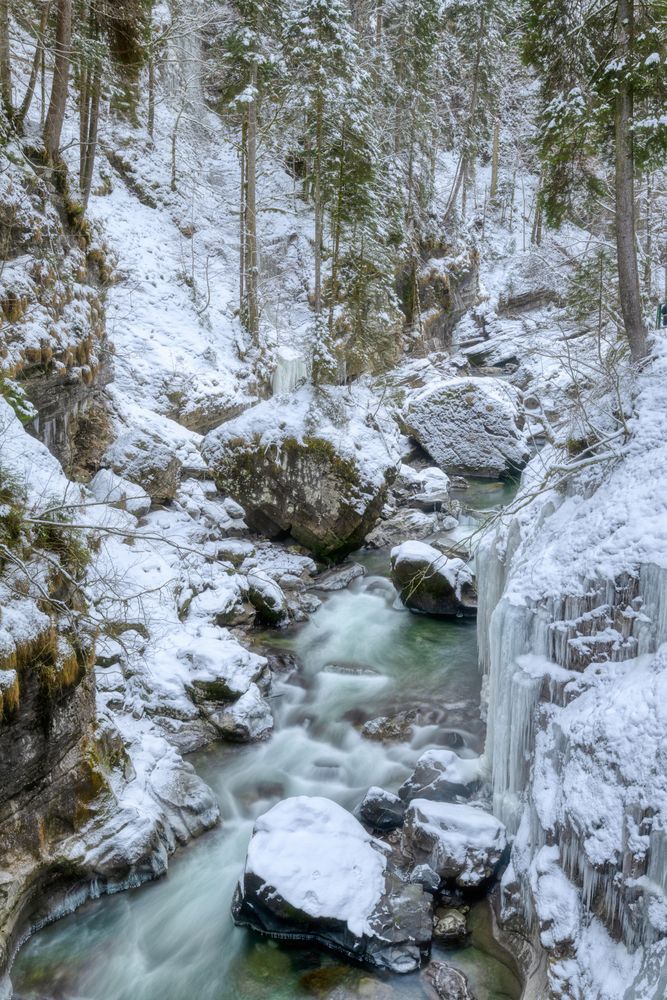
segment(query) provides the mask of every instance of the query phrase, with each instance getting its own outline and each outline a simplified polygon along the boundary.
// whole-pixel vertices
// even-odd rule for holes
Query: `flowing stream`
[[[326,796],[353,810],[371,784],[396,791],[424,750],[435,745],[453,745],[461,755],[477,755],[482,749],[484,732],[479,716],[480,685],[474,624],[421,618],[395,606],[395,593],[387,578],[388,552],[359,555],[369,574],[344,591],[327,596],[320,610],[303,626],[263,637],[265,648],[281,654],[285,668],[274,677],[272,697],[276,726],[270,741],[245,748],[217,744],[192,758],[197,770],[215,791],[221,804],[222,825],[173,857],[166,878],[141,888],[91,902],[36,934],[21,951],[11,974],[17,997],[27,1000],[287,1000],[334,997],[385,1000],[424,997],[418,974],[405,977],[379,975],[313,948],[279,944],[234,927],[230,917],[230,903],[255,818],[283,797],[302,794]],[[511,958],[492,939],[489,907],[482,901],[471,908],[471,939],[461,948],[434,947],[434,955],[460,967],[468,977],[478,1000],[513,1000],[521,994]],[[366,720],[407,710],[415,712],[410,742],[379,743],[360,736],[360,727]],[[480,505],[489,498],[482,488]]]

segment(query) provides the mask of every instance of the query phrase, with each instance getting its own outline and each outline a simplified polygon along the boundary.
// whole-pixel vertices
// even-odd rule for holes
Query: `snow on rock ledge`
[[[411,397],[404,420],[407,430],[439,465],[452,473],[491,477],[502,476],[523,467],[529,456],[519,392],[507,382],[491,377],[443,377],[431,382]]]
[[[422,542],[411,540],[391,549],[391,576],[402,602],[409,610],[433,616],[452,617],[474,616],[476,612],[477,598],[471,570],[461,559],[445,557],[438,549]]]
[[[361,385],[352,390],[342,387],[305,387],[290,396],[275,397],[256,406],[207,435],[203,445],[203,456],[213,471],[218,487],[243,505],[249,527],[273,539],[288,533],[320,557],[346,553],[359,546],[376,522],[400,462],[397,427],[372,394]]]
[[[417,969],[430,944],[432,932],[431,901],[420,885],[404,884],[391,869],[386,845],[374,839],[350,813],[326,798],[300,796],[281,801],[256,821],[241,879],[232,905],[235,922],[277,938],[316,941],[324,946],[380,968],[403,974]]]

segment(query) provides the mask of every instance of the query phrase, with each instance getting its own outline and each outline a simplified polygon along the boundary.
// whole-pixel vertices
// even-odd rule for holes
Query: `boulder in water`
[[[336,803],[324,798],[302,796],[283,800],[256,821],[232,909],[235,922],[276,938],[311,941],[376,967],[399,973],[414,972],[429,949],[432,932],[432,902],[420,885],[405,884],[391,866],[388,847],[370,835],[354,817]]]
[[[378,408],[378,402],[360,386],[352,392],[347,388],[333,386],[318,388],[306,386],[289,396],[275,397],[256,406],[206,436],[202,454],[212,470],[218,488],[244,506],[248,526],[272,539],[289,534],[320,557],[340,556],[360,546],[378,518],[399,464],[398,432],[392,418]]]
[[[397,796],[377,786],[372,786],[368,790],[359,807],[358,815],[363,822],[374,829],[386,831],[392,830],[402,825],[405,808],[404,802]]]
[[[459,558],[449,558],[428,544],[412,540],[395,547],[391,553],[391,577],[403,604],[411,611],[439,617],[469,617],[476,615],[477,599],[473,575],[468,565]]]
[[[410,399],[405,419],[406,429],[439,465],[449,472],[488,477],[504,476],[523,467],[530,458],[519,392],[503,379],[484,377],[439,377],[429,382]]]
[[[481,762],[479,758],[462,758],[451,750],[445,749],[433,749],[424,753],[418,760],[413,773],[404,783],[399,790],[399,796],[405,802],[418,798],[440,801],[450,801],[456,797],[469,797],[479,786],[481,778]]]
[[[476,1000],[464,974],[450,965],[442,962],[431,962],[421,975],[422,984],[427,997],[431,1000]]]
[[[495,874],[507,844],[506,832],[503,824],[492,815],[481,808],[468,805],[433,802],[425,799],[416,799],[411,802],[406,811],[401,846],[403,853],[418,862],[427,863],[446,881],[464,889],[475,888],[485,883]]]

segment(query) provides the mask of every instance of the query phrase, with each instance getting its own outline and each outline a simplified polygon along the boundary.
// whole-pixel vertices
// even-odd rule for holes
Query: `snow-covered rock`
[[[124,509],[138,517],[149,512],[151,505],[151,497],[145,492],[143,488],[119,476],[110,469],[100,469],[87,486],[100,503],[104,503]]]
[[[402,801],[407,802],[416,798],[430,799],[436,801],[449,801],[455,797],[469,797],[479,785],[482,773],[482,761],[478,758],[464,759],[450,749],[431,749],[423,754],[418,760],[413,773],[401,786],[398,793]]]
[[[516,389],[508,383],[497,378],[454,377],[434,380],[410,397],[405,419],[406,429],[441,467],[452,473],[494,477],[505,475],[524,466],[529,456],[519,395]]]
[[[340,387],[305,387],[290,396],[281,396],[265,401],[207,435],[203,445],[203,455],[211,467],[219,488],[243,505],[249,526],[272,538],[288,533],[319,556],[344,553],[360,546],[377,519],[398,466],[398,434],[392,419],[383,411],[378,413],[379,403],[362,385],[353,391]]]
[[[476,613],[477,600],[472,571],[461,559],[447,557],[433,547],[423,542],[410,540],[391,550],[391,575],[402,602],[412,611],[436,616],[451,617],[471,616]]]
[[[496,870],[507,844],[504,824],[480,807],[436,802],[425,799],[415,799],[408,806],[402,831],[402,851],[419,862],[428,864],[444,879],[466,889],[477,887],[488,881]]]
[[[283,800],[256,821],[233,906],[234,921],[277,937],[314,941],[350,957],[390,971],[404,973],[416,970],[428,949],[432,932],[431,901],[420,885],[404,884],[390,869],[387,846],[374,839],[352,815],[329,799],[302,796]]]
[[[122,433],[107,450],[103,458],[103,465],[110,467],[117,474],[140,486],[147,495],[156,503],[162,503],[172,500],[176,494],[180,480],[182,464],[176,454],[157,435],[141,430],[133,430]]]
[[[252,682],[247,690],[236,702],[225,708],[212,710],[208,716],[210,720],[223,737],[234,742],[248,742],[259,739],[268,735],[273,727],[273,718],[269,704],[257,685]]]
[[[256,610],[257,621],[268,626],[277,626],[288,622],[288,609],[287,600],[281,588],[265,571],[258,570],[249,574],[247,578],[248,586],[248,595],[250,602]]]
[[[376,786],[372,786],[368,790],[359,807],[358,814],[361,820],[369,826],[377,830],[390,830],[394,829],[402,824],[405,807],[404,802],[396,795]]]

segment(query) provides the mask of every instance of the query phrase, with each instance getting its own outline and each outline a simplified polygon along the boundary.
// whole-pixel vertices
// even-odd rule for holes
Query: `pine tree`
[[[541,77],[543,107],[540,120],[540,152],[544,167],[542,199],[549,221],[557,225],[571,212],[583,190],[600,195],[603,187],[605,162],[612,161],[619,291],[625,331],[634,361],[640,361],[646,354],[646,331],[643,319],[636,244],[635,181],[638,171],[667,160],[667,121],[664,116],[667,88],[665,61],[667,57],[667,13],[664,0],[619,0],[614,4],[596,0],[573,4],[567,0],[528,0],[524,56]]]

